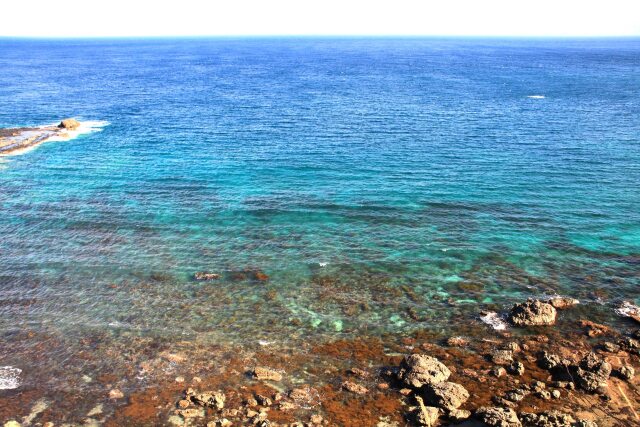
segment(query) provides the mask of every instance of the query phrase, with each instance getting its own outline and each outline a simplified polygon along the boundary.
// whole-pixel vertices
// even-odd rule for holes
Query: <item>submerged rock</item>
[[[565,297],[553,297],[546,302],[550,304],[555,308],[558,309],[566,309],[574,306],[580,304],[579,300],[571,298]]]
[[[208,281],[215,280],[220,278],[220,275],[215,273],[200,271],[202,272],[196,272],[194,275],[195,280],[200,281]]]
[[[476,412],[475,416],[480,420],[489,426],[494,427],[521,427],[522,424],[514,410],[510,408],[492,407],[481,407]]]
[[[457,409],[467,401],[469,397],[469,393],[462,385],[451,382],[440,382],[442,383],[428,385],[425,390],[425,397],[428,403],[449,411]]]
[[[256,367],[250,372],[253,377],[259,380],[281,381],[283,377],[281,373],[272,369],[264,367]]]
[[[542,302],[538,300],[528,300],[528,301],[514,305],[509,314],[509,319],[511,323],[517,326],[532,326],[553,325],[555,322],[557,313],[555,308],[551,304]]]
[[[342,383],[341,387],[346,390],[356,394],[362,395],[368,393],[368,389],[365,387],[356,383],[350,381],[346,381]]]
[[[401,363],[398,378],[405,384],[412,387],[419,388],[427,384],[437,384],[446,381],[449,377],[451,373],[449,369],[436,358],[427,355],[413,354],[405,357]]]

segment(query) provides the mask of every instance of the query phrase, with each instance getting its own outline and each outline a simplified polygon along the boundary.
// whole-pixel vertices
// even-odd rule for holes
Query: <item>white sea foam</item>
[[[97,132],[101,131],[105,127],[111,124],[107,121],[81,121],[79,127],[73,130],[68,130],[63,132],[46,140],[49,141],[66,141],[74,139],[81,135],[86,134]],[[43,126],[41,127],[44,128],[52,126],[56,126],[56,124],[51,125]]]
[[[320,267],[324,267],[328,265],[328,263],[326,262],[320,262],[318,263]]]
[[[23,371],[21,369],[10,366],[4,366],[0,368],[0,390],[13,389],[17,389],[20,385],[20,375]]]
[[[627,317],[640,318],[640,307],[637,306],[625,300],[620,307],[614,310],[616,313],[621,316]]]
[[[497,313],[493,312],[488,312],[488,313],[480,317],[480,320],[487,324],[496,330],[505,330],[509,327],[498,315]]]
[[[532,99],[545,99],[545,96],[543,95],[530,95],[528,96],[527,97],[527,98]]]

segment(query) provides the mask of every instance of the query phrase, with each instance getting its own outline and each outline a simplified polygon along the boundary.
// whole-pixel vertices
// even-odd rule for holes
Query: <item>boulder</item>
[[[436,358],[427,355],[413,354],[405,357],[401,363],[398,378],[405,384],[412,387],[419,388],[427,384],[437,384],[448,380],[451,373],[449,369]]]
[[[80,122],[72,118],[70,118],[62,120],[58,126],[58,128],[69,130],[73,130],[77,129],[80,125]]]
[[[514,361],[513,358],[513,353],[511,350],[503,349],[496,349],[491,352],[490,358],[492,362],[498,365],[506,365],[510,364]]]
[[[426,386],[424,395],[427,402],[433,405],[444,409],[450,411],[457,409],[467,401],[469,397],[469,393],[462,385],[451,382],[443,382],[436,384],[431,384]]]
[[[494,427],[521,427],[522,424],[514,410],[510,408],[492,407],[481,407],[476,412],[475,416],[480,420],[489,426]]]
[[[611,373],[612,369],[611,365],[607,362],[599,358],[593,351],[583,358],[578,365],[576,371],[576,382],[578,386],[587,391],[592,392],[598,391],[599,388],[606,387],[608,386],[607,382]]]
[[[535,300],[528,300],[528,301],[514,305],[509,314],[509,319],[511,323],[517,326],[529,326],[552,325],[555,323],[557,313],[555,308],[550,304]]]

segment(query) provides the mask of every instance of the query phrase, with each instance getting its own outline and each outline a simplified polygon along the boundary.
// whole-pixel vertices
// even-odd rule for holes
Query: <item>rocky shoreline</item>
[[[18,398],[0,397],[0,419],[7,420],[6,427],[30,425],[185,426],[372,426],[383,427],[448,425],[514,427],[584,427],[631,426],[640,424],[640,383],[634,369],[640,364],[640,333],[636,319],[630,315],[623,332],[584,318],[561,326],[555,324],[563,315],[577,309],[577,301],[566,298],[552,298],[547,300],[530,300],[517,304],[501,316],[510,326],[505,330],[489,332],[485,326],[470,328],[466,334],[446,337],[418,333],[398,340],[393,337],[367,338],[305,345],[296,350],[243,351],[239,349],[211,347],[193,351],[178,344],[132,370],[131,376],[149,375],[157,379],[142,390],[129,390],[121,377],[105,375],[97,379],[103,384],[104,395],[87,406],[86,397],[70,391],[59,405],[51,404],[30,419],[16,414],[34,414],[34,395],[21,412]],[[69,414],[81,407],[87,407],[84,419],[71,421]]]
[[[0,156],[13,155],[32,148],[49,140],[54,137],[66,137],[68,132],[78,129],[81,125],[77,120],[71,118],[62,120],[57,126],[32,127],[0,129]]]

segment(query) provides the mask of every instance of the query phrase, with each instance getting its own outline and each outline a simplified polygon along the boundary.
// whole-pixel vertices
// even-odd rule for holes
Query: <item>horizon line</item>
[[[242,39],[254,38],[258,39],[273,38],[289,38],[293,39],[312,38],[357,38],[366,39],[397,38],[430,39],[508,39],[531,40],[535,39],[560,40],[572,39],[576,40],[613,39],[640,39],[640,34],[620,35],[615,34],[607,35],[501,35],[439,34],[198,34],[190,35],[99,35],[65,36],[19,35],[0,35],[0,39],[51,40],[94,40],[99,39],[110,40],[155,39],[231,39],[235,38]]]

